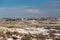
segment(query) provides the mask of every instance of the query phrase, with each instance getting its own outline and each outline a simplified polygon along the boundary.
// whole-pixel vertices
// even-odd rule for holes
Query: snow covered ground
[[[5,34],[7,31],[12,32],[16,32],[24,34],[25,33],[26,34],[30,34],[28,33],[33,34],[38,34],[42,33],[44,35],[49,35],[48,31],[56,31],[56,29],[46,29],[42,27],[43,28],[37,27],[39,28],[33,27],[27,27],[15,28],[9,28],[0,26],[0,31],[4,31]],[[14,36],[19,39],[16,40],[21,40],[21,38],[25,35],[19,36],[21,35],[13,35],[15,34],[11,35]],[[56,37],[60,36],[60,33],[53,33],[57,36]],[[7,40],[13,40],[13,38],[7,38]],[[45,39],[48,40],[53,40],[51,39]],[[3,38],[1,35],[0,38]],[[36,40],[34,37],[33,40]]]
[[[50,30],[42,28],[41,28],[29,27],[17,28],[12,28],[0,27],[0,29],[7,31],[6,30],[13,32],[16,31],[20,33],[24,33],[29,34],[27,33],[36,34],[40,34],[41,33],[45,34]]]
[[[16,31],[20,33],[24,33],[29,34],[27,33],[36,34],[41,34],[39,33],[48,34],[46,33],[50,30],[42,28],[41,28],[29,27],[26,27],[22,28],[12,28],[8,30],[11,31]]]

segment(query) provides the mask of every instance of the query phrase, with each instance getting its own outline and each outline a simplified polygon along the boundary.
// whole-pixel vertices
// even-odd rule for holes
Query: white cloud
[[[9,11],[14,11],[26,13],[40,13],[40,9],[34,8],[27,6],[23,6],[25,7],[0,7],[0,10],[4,11],[4,10],[6,11],[11,10]]]
[[[39,13],[40,12],[39,9],[25,9],[22,11],[29,13]]]

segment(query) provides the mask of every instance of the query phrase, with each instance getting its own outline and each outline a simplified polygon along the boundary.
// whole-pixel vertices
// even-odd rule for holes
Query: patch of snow
[[[13,40],[13,38],[7,38],[7,40]]]
[[[60,36],[60,33],[54,33],[55,35]]]
[[[24,33],[29,34],[27,33],[36,34],[43,33],[47,33],[48,29],[40,28],[30,27],[26,27],[24,28],[15,28],[14,30],[20,33]],[[12,31],[11,29],[10,31]]]
[[[28,34],[29,33],[33,34],[37,34],[44,33],[42,34],[46,33],[46,35],[49,30],[48,29],[40,28],[30,27],[18,28],[9,28],[1,27],[1,29],[4,28],[2,29],[7,30],[11,32],[12,32],[16,31],[20,33],[24,33]],[[5,30],[5,32],[6,32],[6,31]]]

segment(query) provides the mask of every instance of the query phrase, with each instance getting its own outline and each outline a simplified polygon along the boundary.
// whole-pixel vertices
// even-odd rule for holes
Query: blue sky
[[[60,17],[60,10],[59,12],[60,8],[60,1],[58,0],[0,0],[0,17]]]

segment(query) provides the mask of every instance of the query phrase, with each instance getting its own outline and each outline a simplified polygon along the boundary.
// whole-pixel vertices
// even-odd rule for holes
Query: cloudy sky
[[[60,0],[0,0],[0,17],[60,17]]]

